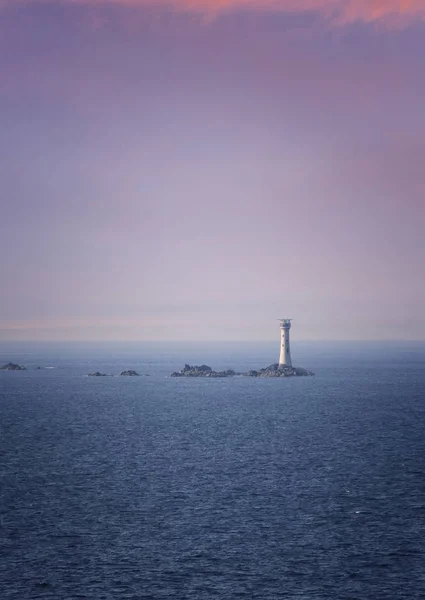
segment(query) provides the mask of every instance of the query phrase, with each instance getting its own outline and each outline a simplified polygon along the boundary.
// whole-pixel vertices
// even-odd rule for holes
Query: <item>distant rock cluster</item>
[[[0,367],[0,370],[9,371],[25,371],[26,369],[26,367],[13,363],[10,362],[8,363],[2,367]]]
[[[209,366],[204,364],[199,366],[186,364],[180,372],[174,372],[169,376],[174,378],[185,377],[224,378],[226,377],[241,376],[265,378],[276,377],[307,376],[314,376],[313,372],[302,368],[296,367],[280,366],[277,362],[265,368],[257,370],[250,370],[245,373],[238,373],[231,369],[220,371],[215,371]],[[10,362],[0,368],[2,371],[27,371],[26,367]],[[140,375],[134,370],[126,370],[120,373],[120,376],[131,377],[139,377]],[[90,377],[107,377],[108,375],[102,372],[96,371],[87,375]]]
[[[0,371],[26,371],[27,369],[26,367],[21,365],[10,362],[1,367],[0,366]],[[122,372],[121,371],[120,376],[132,377],[137,376],[141,376],[134,370],[126,370]],[[104,377],[111,376],[99,371],[96,371],[88,374],[89,377]],[[42,367],[38,366],[34,368],[39,371]],[[145,376],[149,376],[146,373]]]
[[[129,377],[140,376],[135,370],[127,370],[120,373],[120,376],[125,376]],[[90,377],[104,377],[108,376],[107,374],[97,371],[98,372],[90,373],[87,375]]]
[[[313,376],[314,373],[303,368],[282,366],[277,363],[265,368],[258,370],[251,370],[245,373],[237,373],[231,369],[223,371],[215,371],[210,367],[206,365],[196,366],[185,364],[184,368],[179,372],[175,372],[171,373],[170,377],[202,377],[215,378],[230,377],[238,375],[240,376],[257,377],[263,378],[268,377],[280,377],[303,376]]]

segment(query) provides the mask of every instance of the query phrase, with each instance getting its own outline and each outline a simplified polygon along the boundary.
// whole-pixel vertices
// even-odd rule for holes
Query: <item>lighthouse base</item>
[[[314,376],[313,372],[302,368],[282,365],[276,363],[258,371],[252,370],[245,374],[252,377],[280,377],[303,376]]]

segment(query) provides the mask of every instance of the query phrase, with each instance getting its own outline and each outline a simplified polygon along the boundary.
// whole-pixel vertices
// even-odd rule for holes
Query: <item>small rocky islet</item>
[[[180,372],[175,372],[171,373],[170,377],[194,377],[219,378],[237,376],[258,377],[262,378],[279,377],[306,376],[314,376],[314,372],[298,367],[280,366],[277,362],[265,368],[258,370],[253,370],[243,373],[238,373],[231,369],[223,371],[215,371],[210,367],[206,365],[196,366],[198,365],[193,366],[186,364]]]
[[[127,370],[120,373],[120,376],[125,376],[129,377],[140,376],[135,370]],[[104,373],[97,371],[96,372],[87,374],[90,377],[107,377],[108,375]]]
[[[27,370],[26,367],[10,362],[5,365],[1,367],[0,366],[0,370],[7,371],[25,371]]]
[[[100,371],[96,371],[96,372],[87,374],[90,377],[107,377],[108,375],[104,373],[98,372]]]
[[[121,372],[120,376],[125,376],[129,377],[140,376],[135,370],[127,370],[122,372]]]
[[[228,377],[237,375],[239,374],[230,369],[225,371],[213,371],[212,368],[206,365],[196,366],[192,366],[186,363],[184,367],[180,372],[175,372],[171,373],[170,377]]]

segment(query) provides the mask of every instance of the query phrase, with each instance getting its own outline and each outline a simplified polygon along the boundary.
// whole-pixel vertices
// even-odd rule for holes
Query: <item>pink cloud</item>
[[[98,7],[112,5],[134,8],[143,7],[167,7],[186,12],[195,12],[211,18],[227,12],[246,10],[267,11],[296,13],[318,13],[334,24],[340,25],[357,22],[375,23],[390,25],[404,25],[416,20],[425,20],[425,0],[56,0],[56,3],[69,4],[84,4]],[[14,6],[18,3],[24,4],[55,3],[55,0],[0,0],[0,6]]]

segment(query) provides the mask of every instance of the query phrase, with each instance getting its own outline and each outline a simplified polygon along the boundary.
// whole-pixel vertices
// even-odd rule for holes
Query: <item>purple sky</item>
[[[0,339],[279,339],[279,317],[293,317],[293,336],[298,339],[425,339],[425,9],[425,2],[315,0],[213,1],[81,0],[77,2],[0,0],[0,252]]]

